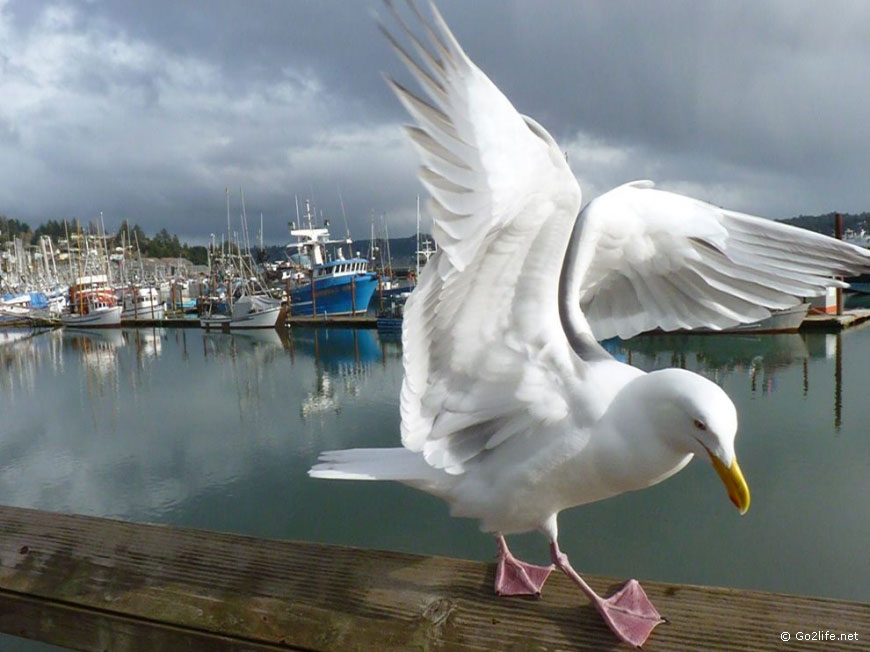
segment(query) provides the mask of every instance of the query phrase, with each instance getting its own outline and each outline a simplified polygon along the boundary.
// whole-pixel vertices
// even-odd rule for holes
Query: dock
[[[309,316],[288,316],[285,320],[285,326],[318,327],[363,328],[375,328],[377,324],[377,317],[369,315],[319,316],[315,317]],[[121,327],[128,328],[177,327],[188,328],[201,328],[199,318],[181,317],[168,317],[160,320],[141,319],[137,320],[122,320]]]
[[[851,309],[849,310],[844,310],[842,314],[809,313],[800,327],[800,331],[820,331],[835,332],[855,327],[870,321],[870,309]]]
[[[299,316],[287,315],[285,322],[287,326],[317,327],[363,328],[376,328],[377,324],[377,317],[373,315],[363,314],[356,315],[337,315]]]
[[[498,598],[492,592],[495,564],[293,541],[277,540],[0,506],[0,632],[84,650],[264,651],[269,650],[590,650],[623,649],[579,591],[557,571],[548,581],[542,599]],[[718,650],[831,649],[857,650],[870,639],[870,604],[722,588],[643,582],[649,596],[669,622],[655,629],[644,650],[714,649]],[[801,642],[797,633],[853,634],[852,639]],[[608,593],[622,583],[608,577],[586,576],[595,590]],[[789,632],[792,641],[784,645],[781,632]]]

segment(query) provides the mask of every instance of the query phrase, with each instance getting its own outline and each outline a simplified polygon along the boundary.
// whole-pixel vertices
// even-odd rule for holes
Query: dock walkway
[[[836,331],[847,329],[863,324],[870,320],[870,309],[851,309],[843,311],[842,315],[819,313],[809,313],[801,325],[800,330],[805,331],[809,330]]]
[[[84,650],[256,650],[606,650],[621,647],[582,595],[562,576],[554,572],[540,600],[496,598],[492,593],[494,564],[258,538],[0,506],[0,628],[2,632]],[[860,649],[870,638],[870,604],[729,589],[643,582],[649,596],[670,622],[655,629],[644,650],[688,650]],[[798,632],[854,633],[859,640],[807,642],[796,640]],[[587,580],[596,590],[608,592],[617,586],[613,579],[591,576]],[[780,638],[785,630],[792,638],[787,645]]]

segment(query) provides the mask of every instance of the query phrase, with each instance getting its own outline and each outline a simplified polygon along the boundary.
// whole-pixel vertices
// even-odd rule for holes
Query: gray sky
[[[413,234],[416,198],[415,157],[398,126],[407,120],[380,75],[384,71],[407,83],[410,79],[375,26],[374,11],[388,19],[380,3],[344,0],[91,2],[0,0],[0,213],[37,224],[47,219],[104,216],[109,230],[126,217],[152,233],[164,227],[193,243],[226,230],[224,187],[230,187],[234,225],[238,225],[239,187],[244,190],[249,221],[255,229],[263,212],[266,241],[278,244],[288,240],[286,221],[295,218],[294,195],[309,197],[332,219],[333,235],[342,235],[341,195],[353,236],[367,237],[373,215],[386,215],[391,236]],[[620,183],[650,177],[661,186],[735,209],[774,218],[833,211],[869,211],[870,95],[870,4],[860,1],[637,2],[528,0],[459,2],[446,0],[438,4],[465,49],[520,110],[540,121],[566,150],[584,193],[584,202]]]

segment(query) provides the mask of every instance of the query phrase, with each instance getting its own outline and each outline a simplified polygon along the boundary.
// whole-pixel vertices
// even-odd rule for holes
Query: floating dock
[[[851,309],[844,311],[842,315],[819,313],[809,313],[799,328],[800,331],[817,331],[836,332],[864,324],[870,320],[870,309]],[[352,328],[377,328],[377,316],[366,315],[322,316],[287,316],[284,323],[288,326]],[[172,316],[159,320],[122,320],[121,327],[128,328],[180,327],[201,328],[198,318]],[[61,322],[54,320],[32,320],[27,320],[3,322],[0,326],[18,327],[25,326],[59,326]],[[745,331],[745,333],[772,333],[793,331]],[[722,334],[717,332],[708,332],[713,335]]]
[[[561,573],[552,574],[541,599],[497,598],[492,592],[495,564],[298,542],[275,540],[0,506],[0,632],[84,650],[165,650],[212,651],[229,650],[598,650],[622,648],[580,592]],[[655,629],[644,650],[714,649],[719,650],[831,649],[857,650],[870,639],[870,604],[730,589],[643,582],[649,596],[669,622]],[[853,634],[856,638],[812,643],[797,640],[797,633]],[[620,584],[611,578],[586,576],[595,590],[609,593]],[[783,644],[782,633],[788,632],[792,641]]]
[[[862,324],[870,320],[870,309],[850,309],[843,311],[842,315],[821,313],[809,313],[800,327],[800,331],[816,330],[829,331],[838,331],[854,327]]]
[[[314,316],[296,316],[288,315],[286,318],[286,324],[290,326],[321,327],[364,328],[376,328],[377,323],[377,319],[374,315]]]

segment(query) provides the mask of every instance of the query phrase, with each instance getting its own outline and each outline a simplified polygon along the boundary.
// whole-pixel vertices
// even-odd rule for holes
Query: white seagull
[[[557,514],[562,510],[653,485],[681,470],[696,454],[709,459],[741,514],[749,508],[750,494],[735,455],[736,407],[722,389],[700,375],[675,368],[647,373],[613,359],[597,342],[612,335],[625,338],[653,329],[723,328],[755,321],[843,283],[833,279],[870,270],[870,252],[824,236],[721,208],[638,181],[617,187],[581,208],[581,190],[556,142],[536,121],[519,114],[489,78],[468,58],[433,4],[431,22],[411,3],[421,36],[416,35],[387,2],[417,59],[384,29],[387,37],[428,98],[428,102],[393,80],[387,79],[416,124],[406,129],[422,163],[418,177],[431,195],[429,207],[439,250],[425,268],[406,306],[403,329],[405,375],[401,392],[401,448],[324,451],[309,473],[316,478],[399,481],[447,500],[452,515],[480,519],[481,529],[496,536],[499,556],[494,590],[500,595],[536,595],[555,566],[581,587],[619,639],[639,647],[662,619],[635,579],[607,599],[598,596],[570,565],[557,540]],[[511,555],[504,536],[534,529],[548,536],[553,566],[539,568]]]

